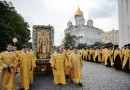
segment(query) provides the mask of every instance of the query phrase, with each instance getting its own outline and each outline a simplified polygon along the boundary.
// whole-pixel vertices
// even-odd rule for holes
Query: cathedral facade
[[[121,48],[125,45],[130,43],[130,0],[118,0],[118,10],[119,24],[119,47]]]
[[[119,45],[119,31],[118,30],[114,30],[113,28],[113,30],[106,32],[103,33],[102,42],[105,43],[112,43],[114,45]]]
[[[75,24],[74,26],[70,20],[67,24],[67,27],[64,32],[65,34],[69,33],[70,35],[75,37],[75,46],[77,46],[77,45],[82,43],[84,44],[86,43],[87,45],[91,45],[95,43],[96,42],[101,42],[102,40],[102,38],[103,30],[102,30],[98,28],[93,26],[93,21],[94,20],[90,19],[87,21],[87,25],[85,25],[85,20],[83,14],[84,13],[80,10],[79,6],[78,9],[75,14],[74,16],[75,20]]]

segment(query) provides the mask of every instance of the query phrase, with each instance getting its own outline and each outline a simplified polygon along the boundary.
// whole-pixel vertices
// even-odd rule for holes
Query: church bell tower
[[[85,21],[83,16],[83,12],[81,11],[79,7],[78,8],[78,9],[75,14],[74,17],[75,15],[75,24],[76,26],[80,25],[84,25]]]

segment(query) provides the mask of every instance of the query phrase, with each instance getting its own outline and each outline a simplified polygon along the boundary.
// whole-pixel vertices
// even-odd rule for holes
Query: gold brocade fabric
[[[86,61],[87,60],[88,54],[88,50],[84,50],[83,57]]]
[[[78,54],[73,53],[72,55],[71,53],[70,60],[71,67],[72,65],[70,72],[71,70],[71,72],[70,76],[72,81],[76,83],[82,83],[82,78],[81,73],[82,65],[83,67],[82,59],[81,55],[77,53]]]
[[[2,89],[0,90],[15,90],[15,68],[17,65],[17,58],[15,54],[11,52],[3,52],[2,54],[1,52],[0,59],[0,68],[2,71],[2,78],[1,76],[2,80]],[[10,65],[14,66],[10,68],[10,72],[8,69],[4,69],[5,66],[9,66]]]
[[[63,71],[65,71],[65,67],[69,65],[69,63],[66,59],[65,55],[63,54],[56,53],[54,54],[53,55],[51,59],[52,61],[51,62],[51,66],[53,69],[54,83],[55,84],[66,84],[65,76],[65,72]]]
[[[65,51],[67,50],[65,50],[61,53],[65,55],[67,62],[69,62],[70,54],[71,54],[69,50]],[[66,75],[70,75],[70,67],[66,66],[65,67],[65,73]]]
[[[94,62],[96,59],[97,56],[98,58],[98,62],[101,62],[101,52],[98,50],[95,51]]]
[[[130,68],[130,50],[128,49],[127,48],[124,52],[124,57],[122,69],[123,67],[123,70],[125,66],[128,60],[129,60],[129,70]]]
[[[36,65],[35,66],[35,62],[34,58],[36,58],[32,56],[34,55],[30,53],[29,52],[25,53],[24,52],[20,54],[20,74],[19,83],[22,88],[24,88],[24,90],[28,90],[29,89],[29,85],[32,81],[32,78],[30,78],[34,75],[32,75],[32,71]]]

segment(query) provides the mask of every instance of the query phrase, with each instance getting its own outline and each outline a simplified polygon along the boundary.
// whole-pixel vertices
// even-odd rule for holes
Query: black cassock
[[[128,58],[126,65],[124,66],[124,70],[125,72],[129,72],[130,74],[129,63],[130,62]]]
[[[89,51],[86,59],[86,61],[89,61]]]
[[[98,54],[95,59],[95,62],[98,63]]]
[[[105,66],[110,67],[111,67],[110,57],[108,57],[107,60],[107,65]]]
[[[92,54],[90,55],[91,59],[91,62],[94,62],[94,59]]]
[[[115,58],[115,69],[120,70],[122,69],[121,60],[120,55],[119,57],[119,53]]]

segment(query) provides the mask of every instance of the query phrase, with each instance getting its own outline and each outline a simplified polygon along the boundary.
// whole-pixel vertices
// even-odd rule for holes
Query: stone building
[[[94,23],[92,19],[89,19],[87,22],[87,26],[85,23],[84,15],[82,11],[81,11],[79,7],[78,8],[78,9],[75,13],[74,17],[75,21],[75,25],[70,21],[68,21],[67,26],[67,27],[64,32],[65,34],[69,33],[73,36],[75,36],[75,43],[76,41],[75,46],[76,46],[81,43],[85,44],[86,43],[87,45],[91,45],[95,43],[96,42],[101,42],[102,40],[102,38],[103,30],[100,29],[96,27],[94,27]]]
[[[111,42],[112,43],[115,45],[119,45],[119,32],[120,31],[116,30],[113,29],[112,31],[104,32],[103,35],[102,42],[107,43]]]
[[[130,43],[130,0],[118,0],[118,9],[119,23],[119,47],[121,48],[123,45],[128,44]]]

